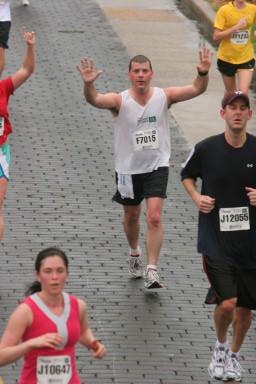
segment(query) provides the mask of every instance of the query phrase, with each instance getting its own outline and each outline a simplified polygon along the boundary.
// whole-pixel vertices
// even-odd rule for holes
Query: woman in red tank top
[[[32,74],[35,68],[35,32],[28,32],[24,27],[23,32],[23,37],[26,47],[22,66],[12,75],[4,79],[0,79],[0,241],[3,237],[4,233],[4,226],[3,205],[8,186],[10,158],[10,146],[8,142],[8,137],[12,132],[12,128],[8,108],[9,99],[16,89],[22,85]]]
[[[95,338],[89,326],[87,319],[85,302],[63,291],[68,275],[68,260],[64,252],[57,248],[47,248],[38,254],[35,264],[37,279],[30,287],[27,292],[28,296],[16,309],[11,316],[0,343],[0,366],[6,365],[24,357],[23,367],[19,380],[19,384],[36,384],[53,382],[63,384],[80,384],[75,362],[75,346],[78,342],[90,349],[95,358],[102,358],[106,352],[104,345]]]

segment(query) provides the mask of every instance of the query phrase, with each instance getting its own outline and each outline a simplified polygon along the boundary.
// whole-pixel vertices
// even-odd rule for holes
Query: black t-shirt
[[[215,258],[224,257],[234,264],[247,268],[256,268],[256,207],[251,206],[244,187],[249,187],[256,188],[256,137],[247,133],[247,139],[242,148],[235,148],[229,145],[226,140],[224,134],[220,134],[206,139],[198,143],[193,150],[185,163],[181,173],[182,180],[189,178],[195,179],[202,178],[202,183],[201,194],[216,198],[214,210],[210,214],[199,213],[198,252]],[[230,228],[239,228],[240,224],[245,225],[245,220],[250,229],[240,230],[230,230]],[[223,221],[229,226],[227,230],[220,229]],[[241,207],[237,211],[233,210],[234,207]],[[227,208],[224,213],[219,209]]]

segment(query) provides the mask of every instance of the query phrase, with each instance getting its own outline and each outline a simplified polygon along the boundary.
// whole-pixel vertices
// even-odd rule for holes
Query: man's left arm
[[[169,87],[164,89],[167,99],[169,107],[173,102],[174,103],[191,99],[203,93],[207,88],[209,78],[208,74],[211,64],[211,60],[212,54],[208,48],[203,48],[199,53],[199,63],[197,66],[197,76],[191,85],[184,86],[178,87]]]

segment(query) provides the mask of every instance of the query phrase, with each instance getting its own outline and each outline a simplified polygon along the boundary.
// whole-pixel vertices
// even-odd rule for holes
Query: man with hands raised
[[[151,86],[151,81],[153,77],[153,71],[151,62],[145,55],[137,55],[130,60],[128,72],[128,76],[130,83],[130,88],[120,93],[112,92],[103,94],[97,91],[94,84],[96,79],[101,75],[102,71],[95,69],[93,61],[85,57],[77,67],[84,84],[84,94],[87,102],[97,108],[106,109],[112,113],[115,132],[115,165],[117,190],[112,199],[123,206],[123,226],[129,246],[129,276],[135,278],[143,276],[141,250],[139,243],[141,204],[144,198],[146,202],[146,212],[147,232],[146,237],[147,265],[144,277],[144,284],[146,289],[158,289],[163,287],[160,281],[157,271],[157,266],[163,239],[162,214],[163,204],[166,194],[168,180],[169,162],[171,153],[168,110],[173,103],[192,99],[205,91],[208,83],[208,73],[211,63],[211,53],[205,48],[200,51],[199,63],[197,67],[198,74],[191,85],[161,88]]]

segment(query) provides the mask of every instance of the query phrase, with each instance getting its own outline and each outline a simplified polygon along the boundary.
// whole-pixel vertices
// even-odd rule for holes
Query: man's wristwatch
[[[204,71],[197,70],[199,76],[207,76],[208,75],[208,71],[202,72]]]

